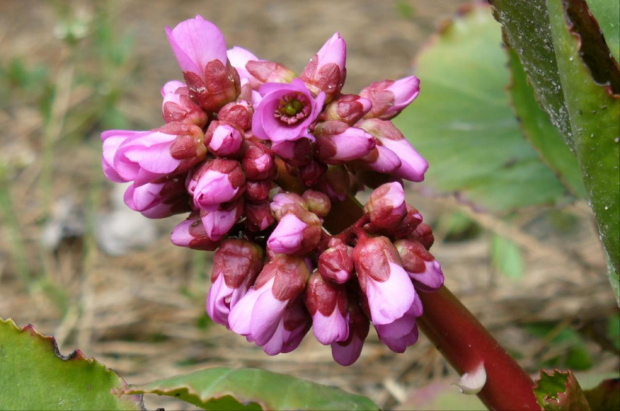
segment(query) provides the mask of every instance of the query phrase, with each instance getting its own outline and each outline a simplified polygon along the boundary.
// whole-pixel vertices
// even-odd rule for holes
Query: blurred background
[[[355,93],[373,81],[399,78],[411,74],[413,58],[444,19],[452,17],[464,2],[460,0],[249,1],[149,0],[72,1],[2,0],[0,6],[0,318],[13,318],[19,327],[32,322],[40,332],[54,335],[63,355],[77,348],[112,368],[129,383],[138,384],[207,367],[257,367],[290,374],[369,396],[382,408],[405,409],[425,406],[422,398],[457,389],[448,385],[458,378],[424,336],[403,355],[394,354],[381,344],[372,330],[359,362],[348,368],[333,363],[330,350],[309,337],[296,352],[270,358],[258,348],[220,326],[212,324],[203,310],[209,282],[211,254],[174,247],[168,240],[171,230],[184,216],[159,221],[149,220],[123,206],[123,187],[106,182],[100,167],[100,132],[113,128],[144,130],[162,125],[160,87],[170,79],[183,79],[163,29],[198,14],[220,26],[230,48],[235,45],[249,49],[260,58],[280,62],[298,72],[334,32],[339,31],[348,45],[346,93]],[[618,311],[606,279],[604,258],[587,204],[578,202],[565,209],[526,212],[510,220],[475,212],[448,196],[431,196],[423,183],[408,188],[409,198],[435,230],[437,242],[432,251],[444,268],[447,284],[530,373],[546,365],[603,373],[618,370]],[[147,408],[178,408],[184,405],[159,398],[146,398]]]

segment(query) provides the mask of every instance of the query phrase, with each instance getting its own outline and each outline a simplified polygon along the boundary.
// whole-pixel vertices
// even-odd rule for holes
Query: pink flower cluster
[[[382,342],[398,353],[417,340],[416,319],[423,311],[416,291],[431,292],[443,285],[442,270],[428,250],[433,241],[432,233],[417,211],[405,203],[401,180],[422,181],[428,165],[390,120],[416,98],[420,85],[416,76],[370,84],[357,95],[340,93],[345,82],[346,43],[335,33],[310,61],[299,76],[280,64],[263,60],[239,47],[228,48],[218,27],[199,16],[165,30],[186,82],[170,81],[161,89],[164,126],[150,131],[111,130],[102,133],[103,147],[102,165],[105,175],[114,182],[132,182],[125,194],[126,205],[152,219],[188,212],[189,216],[172,231],[171,240],[176,245],[215,252],[211,286],[207,299],[207,310],[212,319],[260,346],[270,355],[291,351],[298,346],[311,327],[319,343],[330,345],[336,362],[351,365],[359,356],[371,323]],[[376,188],[360,221],[334,237],[323,228],[323,219],[329,214],[332,204],[366,187]],[[281,189],[280,183],[294,178],[303,188],[297,194]]]

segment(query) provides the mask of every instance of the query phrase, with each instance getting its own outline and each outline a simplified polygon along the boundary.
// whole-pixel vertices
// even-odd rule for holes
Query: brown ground
[[[27,67],[47,64],[57,92],[47,121],[29,93],[0,88],[4,101],[0,101],[0,171],[2,195],[0,234],[0,318],[13,317],[18,325],[33,323],[41,332],[55,335],[63,354],[77,347],[119,372],[128,382],[137,384],[210,366],[257,367],[299,376],[367,395],[383,408],[407,408],[407,395],[432,380],[457,379],[437,352],[424,337],[404,355],[392,354],[371,334],[360,360],[348,369],[333,363],[328,349],[309,337],[296,352],[271,358],[221,326],[204,326],[204,301],[210,256],[171,246],[166,235],[179,218],[149,226],[125,216],[137,235],[152,230],[152,243],[121,256],[110,256],[97,246],[101,226],[110,226],[111,186],[103,181],[99,164],[98,124],[89,117],[89,101],[106,89],[95,89],[80,77],[81,70],[99,70],[90,63],[76,63],[70,49],[52,34],[64,6],[74,13],[91,13],[105,2],[6,0],[0,2],[0,62],[20,58]],[[369,0],[319,1],[196,1],[108,1],[118,33],[134,33],[132,58],[114,81],[132,80],[122,86],[119,106],[134,129],[155,127],[161,124],[159,87],[167,80],[181,77],[162,28],[199,13],[222,28],[229,45],[240,45],[253,51],[256,55],[300,70],[326,39],[338,30],[348,43],[348,77],[345,91],[354,92],[372,81],[408,75],[414,55],[442,18],[449,17],[462,1]],[[512,226],[492,216],[475,214],[448,198],[426,198],[414,187],[410,197],[429,222],[437,222],[440,215],[460,210],[485,228],[481,234],[460,242],[449,241],[439,228],[433,252],[443,266],[447,284],[531,373],[542,360],[564,352],[568,347],[531,337],[517,324],[541,321],[557,322],[557,331],[594,325],[616,309],[604,273],[602,253],[586,204],[572,205],[567,212],[578,220],[575,228],[565,236],[546,228],[537,212],[523,213]],[[489,264],[489,232],[504,234],[520,245],[526,260],[526,276],[518,282],[497,274]],[[601,345],[587,338],[587,347],[595,361],[594,371],[618,371],[615,354],[602,351]],[[147,407],[177,408],[181,405],[158,398],[147,400]],[[65,230],[62,242],[54,241],[53,226]],[[73,130],[83,130],[83,137],[66,137]],[[400,11],[411,5],[414,15]],[[87,53],[82,45],[76,53]]]

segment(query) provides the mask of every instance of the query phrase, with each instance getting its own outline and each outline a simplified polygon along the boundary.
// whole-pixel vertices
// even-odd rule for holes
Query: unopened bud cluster
[[[266,61],[239,47],[228,48],[218,27],[199,16],[165,30],[186,81],[168,81],[161,90],[164,126],[148,131],[111,130],[102,133],[104,174],[114,182],[132,182],[125,194],[126,205],[150,218],[161,218],[180,213],[188,213],[187,219],[175,227],[170,238],[175,245],[216,252],[206,310],[215,322],[225,325],[273,355],[295,349],[311,327],[320,343],[331,345],[334,358],[341,364],[351,364],[358,358],[371,323],[375,326],[382,342],[398,353],[417,340],[416,319],[423,311],[415,290],[434,291],[444,282],[440,267],[428,251],[433,235],[416,210],[406,204],[400,179],[422,181],[428,165],[390,120],[416,98],[420,86],[416,77],[372,83],[357,95],[341,93],[346,77],[346,43],[337,33],[328,40],[299,75],[280,64]],[[366,187],[377,188],[365,208],[366,215],[348,230],[332,238],[322,225],[333,203]],[[284,180],[296,179],[304,188],[297,194],[283,190]]]

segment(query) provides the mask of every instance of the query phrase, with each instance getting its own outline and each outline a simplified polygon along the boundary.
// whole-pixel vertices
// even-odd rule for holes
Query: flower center
[[[289,94],[281,98],[278,107],[274,113],[274,117],[287,124],[292,125],[306,118],[310,114],[311,108],[307,98],[303,93],[295,93],[293,94]]]

